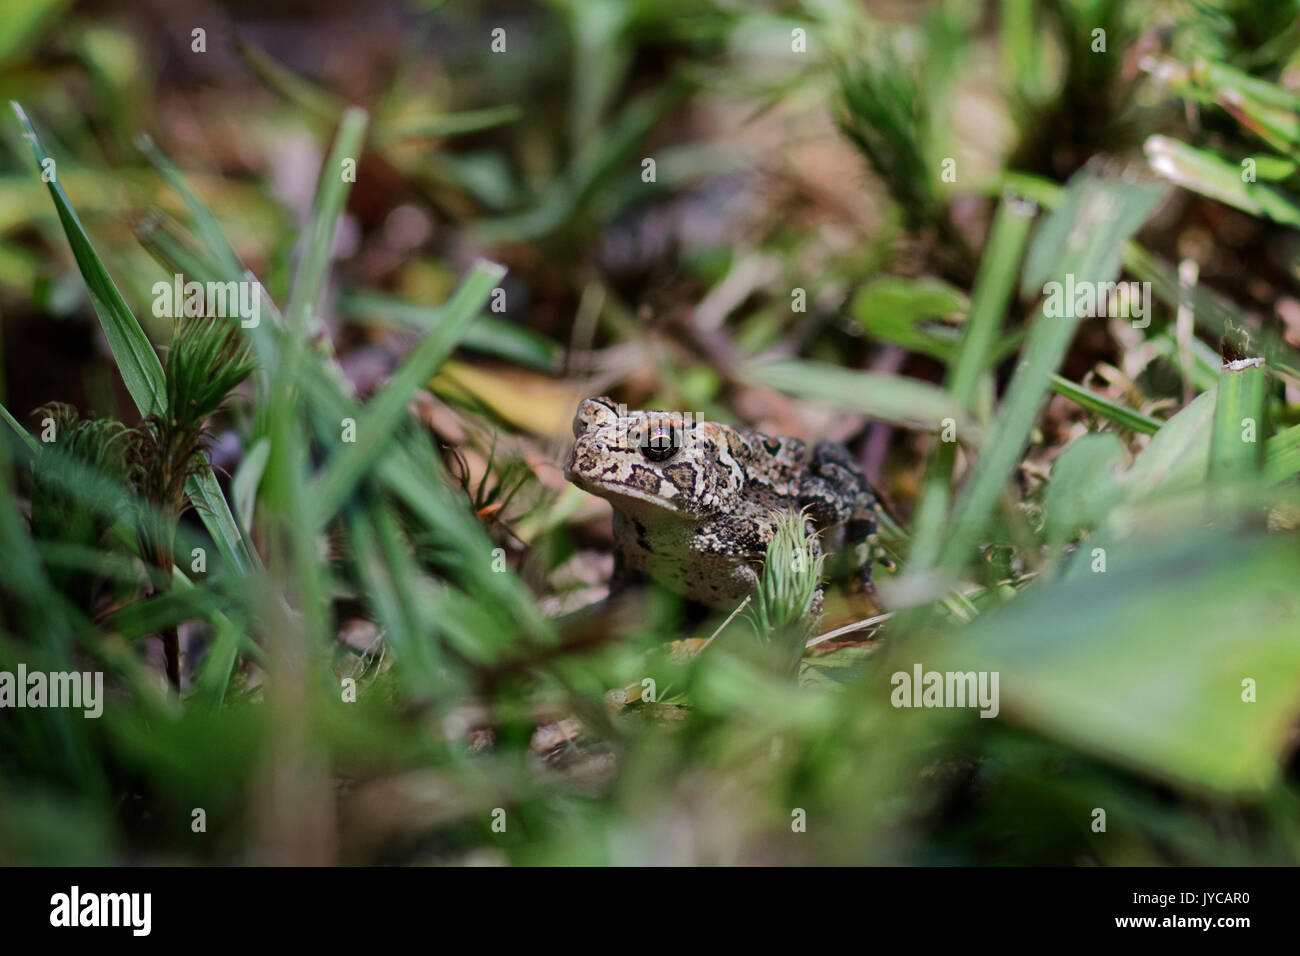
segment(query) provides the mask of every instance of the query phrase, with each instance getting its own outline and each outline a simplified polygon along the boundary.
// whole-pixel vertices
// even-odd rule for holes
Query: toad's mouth
[[[620,467],[612,464],[606,472],[587,467],[578,468],[579,447],[575,445],[564,465],[564,475],[566,480],[588,493],[604,498],[625,508],[629,507],[680,514],[685,513],[680,489],[659,477],[656,488],[650,488],[645,474],[633,470],[632,477],[616,477]]]
[[[585,475],[575,471],[570,467],[566,467],[565,472],[566,479],[581,489],[596,496],[608,499],[617,499],[620,503],[639,502],[659,510],[680,513],[678,494],[675,488],[671,496],[648,490],[638,485],[610,478],[602,478]]]

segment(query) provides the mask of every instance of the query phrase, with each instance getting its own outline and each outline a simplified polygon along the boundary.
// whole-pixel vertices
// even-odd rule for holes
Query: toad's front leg
[[[877,542],[879,503],[874,491],[855,460],[845,447],[836,443],[824,442],[815,447],[809,466],[809,472],[800,485],[800,504],[807,509],[810,517],[822,531],[832,531],[837,548],[852,556],[854,575],[865,592],[874,598],[873,566],[878,560],[893,570],[893,563]]]
[[[773,558],[770,546],[779,516],[778,512],[760,512],[753,514],[718,516],[700,525],[695,536],[693,550],[705,561],[705,555],[715,556],[728,567],[725,573],[730,582],[730,592],[736,602],[755,592],[765,563]],[[810,572],[819,566],[818,558],[822,555],[822,544],[810,520],[806,526],[807,560],[800,563]],[[820,618],[823,604],[823,583],[818,579],[809,614],[814,621]],[[787,562],[793,561],[793,556],[784,556]]]

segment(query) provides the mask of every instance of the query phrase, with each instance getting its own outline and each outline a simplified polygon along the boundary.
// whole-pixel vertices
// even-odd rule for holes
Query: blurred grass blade
[[[1280,432],[1270,438],[1266,447],[1265,472],[1267,480],[1271,483],[1277,483],[1288,479],[1300,472],[1300,424]]]
[[[1227,332],[1230,325],[1239,328],[1251,327],[1257,340],[1254,347],[1266,360],[1275,373],[1285,375],[1300,383],[1300,358],[1295,349],[1288,345],[1277,332],[1266,326],[1255,328],[1239,308],[1203,283],[1198,283],[1189,290],[1180,284],[1176,268],[1135,243],[1130,243],[1125,252],[1125,267],[1140,280],[1151,283],[1153,294],[1173,308],[1177,308],[1186,300],[1193,310],[1193,317],[1197,328],[1205,332],[1211,341],[1217,341]]]
[[[377,621],[384,629],[384,640],[390,643],[403,662],[398,678],[409,693],[418,701],[435,697],[447,689],[450,675],[437,638],[437,622],[431,614],[423,614],[416,585],[420,578],[420,571],[391,509],[373,504],[364,511],[351,509],[348,514],[349,538],[356,552],[356,566]]]
[[[1279,85],[1241,71],[1225,63],[1202,59],[1189,66],[1173,60],[1152,58],[1141,63],[1142,67],[1177,93],[1194,102],[1202,104],[1216,104],[1231,115],[1244,127],[1282,153],[1295,153],[1300,146],[1300,97]]]
[[[332,149],[323,166],[306,239],[295,275],[286,314],[287,326],[300,336],[319,298],[326,273],[330,266],[337,227],[348,192],[349,180],[344,180],[343,167],[345,159],[360,163],[368,115],[362,108],[351,107],[344,112]]]
[[[218,221],[207,206],[198,198],[177,168],[146,134],[140,134],[136,141],[137,147],[165,180],[181,197],[189,211],[194,224],[195,231],[215,264],[228,276],[236,276],[242,273],[244,267],[228,240]]]
[[[477,221],[472,228],[482,240],[488,242],[508,240],[515,242],[537,239],[558,229],[574,216],[602,181],[613,174],[638,145],[687,94],[689,85],[683,78],[676,78],[663,87],[640,96],[628,103],[601,136],[590,138],[575,156],[563,175],[553,181],[533,208],[513,215]]]
[[[257,492],[262,479],[270,452],[270,442],[265,438],[261,438],[251,445],[239,465],[231,482],[231,492],[234,503],[234,510],[243,528],[252,529]]]
[[[948,369],[946,388],[959,408],[973,412],[980,382],[988,373],[988,361],[1012,297],[1036,207],[1007,193],[999,205],[972,295],[972,303],[955,361]],[[909,570],[922,571],[933,566],[940,553],[944,526],[947,520],[956,454],[956,441],[942,441],[935,448],[928,461],[914,520],[914,534],[909,557]],[[959,436],[970,442],[969,436]]]
[[[980,378],[984,375],[1015,288],[1015,282],[1036,212],[1036,206],[1007,194],[998,207],[972,295],[971,309],[964,328],[956,362],[949,370],[946,386],[959,406],[968,410],[973,408]]]
[[[791,359],[748,365],[743,374],[749,380],[795,396],[811,399],[906,427],[927,431],[939,431],[945,418],[952,418],[961,429],[967,418],[950,396],[941,389],[924,381],[891,374],[857,371],[825,363]]]
[[[1132,239],[1123,244],[1123,265],[1137,280],[1151,283],[1153,295],[1173,309],[1190,303],[1197,328],[1205,331],[1210,339],[1216,341],[1225,333],[1229,322],[1240,328],[1251,326],[1244,313],[1229,300],[1201,282],[1187,291],[1179,280],[1177,269]],[[1254,329],[1257,338],[1256,347],[1275,372],[1300,384],[1300,356],[1268,326]],[[1005,173],[998,183],[998,188],[1017,190],[1050,210],[1059,208],[1067,191],[1055,183],[1041,177],[1020,173]],[[1214,366],[1217,377],[1217,361]]]
[[[316,499],[320,519],[327,519],[340,507],[365,472],[372,467],[400,424],[407,419],[407,405],[416,390],[426,384],[455,347],[465,328],[474,320],[505,273],[505,268],[481,260],[473,268],[446,306],[446,316],[414,349],[381,392],[375,397],[357,423],[355,443],[342,445],[319,479]]]
[[[6,4],[4,22],[0,30],[0,66],[8,67],[11,62],[31,53],[43,30],[60,15],[62,8],[70,6],[70,0],[11,0]]]
[[[1063,317],[1049,317],[1041,307],[1032,326],[1019,364],[999,411],[995,433],[982,449],[972,473],[954,502],[953,517],[942,563],[949,568],[963,567],[1015,468],[1080,319],[1071,307]],[[1073,275],[1077,283],[1110,281],[1118,270],[1123,243],[1142,225],[1164,195],[1165,189],[1154,185],[1104,179],[1086,170],[1074,176],[1060,205],[1041,225],[1025,264],[1026,281]]]
[[[383,147],[407,140],[441,138],[483,131],[518,121],[524,115],[516,105],[507,105],[420,118],[410,118],[385,127],[376,133],[376,144]]]
[[[236,49],[252,70],[269,86],[278,92],[290,102],[312,116],[322,126],[334,126],[345,109],[343,101],[288,68],[260,49],[248,43],[236,40]]]
[[[302,391],[315,375],[330,375],[321,355],[308,347],[311,320],[332,260],[337,229],[354,175],[346,176],[345,163],[359,164],[369,115],[363,110],[352,106],[344,112],[332,146],[320,169],[308,226],[300,240],[299,256],[285,317],[286,347],[278,350],[264,337],[266,353],[275,352],[274,384],[270,389],[266,422],[270,451],[263,482],[268,516],[285,545],[277,554],[271,570],[282,586],[293,590],[301,612],[284,635],[282,646],[304,654],[308,645],[321,646],[334,637],[329,619],[327,574],[316,558],[316,506],[302,494],[310,479],[310,439],[303,416]],[[325,427],[338,433],[340,419]],[[320,342],[323,352],[329,349],[328,337]]]
[[[542,371],[555,373],[561,369],[563,348],[550,338],[524,325],[504,320],[485,313],[466,329],[460,341],[460,347],[490,355]],[[383,320],[401,322],[430,332],[446,319],[446,306],[427,306],[406,302],[390,296],[368,291],[350,292],[340,301],[340,310],[349,317],[368,321]]]
[[[10,104],[23,128],[39,168],[55,170],[55,174],[47,185],[64,231],[126,386],[143,416],[163,412],[166,405],[165,377],[162,365],[148,338],[124,300],[93,247],[85,230],[72,207],[57,175],[57,164],[47,166],[48,157],[23,109],[16,101]]]
[[[1148,138],[1144,148],[1151,166],[1159,174],[1179,185],[1254,215],[1262,215],[1287,225],[1300,226],[1300,204],[1279,190],[1259,183],[1242,181],[1242,168],[1223,161],[1213,154],[1167,137],[1156,135]]]

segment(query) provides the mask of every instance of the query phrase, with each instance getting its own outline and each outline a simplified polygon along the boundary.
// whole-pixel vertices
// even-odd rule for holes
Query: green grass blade
[[[408,693],[418,700],[437,696],[448,689],[450,675],[437,638],[437,622],[423,613],[416,586],[420,573],[392,510],[373,502],[368,508],[348,511],[349,538],[355,551],[357,571],[377,620],[384,628],[384,637],[403,662],[399,679]]]
[[[1118,404],[1054,373],[1051,380],[1052,391],[1069,399],[1084,408],[1123,427],[1145,434],[1155,434],[1161,427],[1161,422],[1137,411]]]
[[[535,207],[516,214],[478,221],[474,231],[484,241],[525,241],[538,238],[556,230],[577,213],[586,199],[627,160],[637,146],[688,93],[688,85],[683,81],[675,81],[658,90],[644,94],[626,105],[617,118],[607,126],[602,136],[592,138],[574,158],[564,175],[551,182]]]
[[[264,474],[270,451],[270,445],[268,439],[260,438],[249,447],[231,482],[231,488],[235,512],[244,528],[252,528],[257,492]]]
[[[142,415],[157,414],[166,411],[165,373],[157,354],[93,248],[56,175],[48,185],[62,224],[124,382]],[[252,570],[258,563],[240,533],[210,466],[206,467],[187,484],[187,491],[222,554],[245,571]],[[48,156],[20,105],[11,103],[40,166]]]
[[[127,305],[89,239],[58,178],[56,164],[51,167],[56,173],[47,184],[62,226],[126,386],[143,415],[164,412],[166,405],[165,379],[162,365],[147,336]],[[10,103],[21,124],[39,167],[45,170],[48,157],[35,131],[22,108],[16,101]]]
[[[1210,475],[1215,482],[1232,482],[1246,479],[1258,472],[1265,460],[1265,445],[1264,441],[1267,380],[1267,370],[1263,359],[1256,357],[1225,362],[1222,367],[1211,440]]]
[[[1184,290],[1178,278],[1177,269],[1132,239],[1124,243],[1123,265],[1137,279],[1151,284],[1153,295],[1172,308],[1179,308],[1186,299],[1192,308],[1196,326],[1216,342],[1225,332],[1230,321],[1237,328],[1251,327],[1252,323],[1234,304],[1204,284],[1198,284],[1190,290]],[[1300,356],[1269,327],[1255,329],[1257,340],[1256,347],[1276,373],[1300,383]],[[1058,208],[1066,191],[1057,184],[1037,176],[1020,173],[1007,173],[997,182],[1000,189],[1014,189],[1049,209]]]
[[[22,426],[2,404],[0,404],[0,419],[4,420],[23,441],[28,448],[34,453],[40,453],[40,446],[36,439]]]
[[[187,494],[222,555],[244,573],[252,573],[260,569],[260,560],[243,535],[230,510],[229,505],[210,466],[206,464],[200,472],[191,478],[186,485]]]

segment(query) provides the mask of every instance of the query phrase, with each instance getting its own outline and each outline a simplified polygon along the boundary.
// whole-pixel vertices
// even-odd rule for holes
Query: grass
[[[54,203],[0,246],[50,262],[79,278],[133,411],[103,400],[0,410],[0,669],[104,670],[111,698],[98,722],[55,708],[0,713],[0,862],[640,863],[691,837],[671,862],[1292,864],[1300,859],[1294,729],[1300,705],[1296,540],[1300,363],[1282,315],[1295,293],[1296,92],[1286,52],[1246,38],[1300,29],[1293,7],[1221,4],[1217,16],[1182,10],[1139,79],[1118,67],[1147,27],[1140,11],[1103,3],[1112,50],[1090,61],[1082,2],[1007,3],[995,30],[943,2],[895,23],[852,10],[753,17],[707,2],[610,8],[608,20],[538,8],[539,74],[508,103],[489,95],[511,72],[499,63],[452,84],[463,96],[433,103],[405,60],[367,111],[259,49],[242,52],[256,70],[318,146],[316,189],[300,224],[250,243],[242,203],[132,129],[112,128],[142,202],[126,231],[93,185],[114,178],[93,137],[67,118],[57,85],[33,86],[31,117],[15,104],[12,186]],[[786,515],[768,561],[750,605],[699,623],[657,588],[591,607],[581,588],[605,582],[608,515],[553,478],[576,396],[605,390],[646,407],[693,407],[720,421],[785,422],[817,438],[839,426],[890,504],[882,539],[900,571],[878,576],[882,608],[852,616],[833,587],[817,635],[807,614],[822,570],[798,515]],[[838,128],[872,212],[824,189],[795,160],[771,181],[759,222],[657,248],[655,217],[731,174],[640,180],[642,156],[728,144],[696,141],[717,80],[753,123],[788,113]],[[262,323],[154,323],[146,290],[176,270],[197,281],[254,281]],[[1000,716],[890,706],[891,675],[915,668],[999,673]],[[381,166],[458,246],[412,245],[378,278],[365,270],[396,241],[389,208],[361,229],[363,256],[346,252]],[[1064,280],[1150,282],[1152,322],[1047,314],[1043,287]],[[952,115],[1004,107],[1017,121],[989,176],[944,181],[942,159],[966,149]],[[1203,260],[1195,285],[1178,276],[1196,240],[1258,268],[1251,285]],[[373,387],[355,388],[355,355],[395,340],[404,344]],[[695,304],[749,282],[710,330],[695,322]],[[210,465],[217,435],[236,435],[241,450],[228,475]],[[453,392],[438,373],[467,352],[479,375]],[[1205,238],[1200,223],[1231,214],[1240,245]],[[899,61],[897,71],[853,52],[859,34]],[[788,52],[791,27],[807,28],[811,54]],[[1242,155],[1256,156],[1260,182],[1241,182]],[[1110,832],[1092,831],[1090,809],[1107,807]],[[807,287],[809,311],[791,308],[791,285]],[[1046,151],[1042,117],[1065,120]],[[623,267],[603,254],[631,235]],[[207,833],[188,827],[195,806],[207,810]],[[582,735],[546,743],[570,719]],[[6,325],[6,352],[26,358]]]

